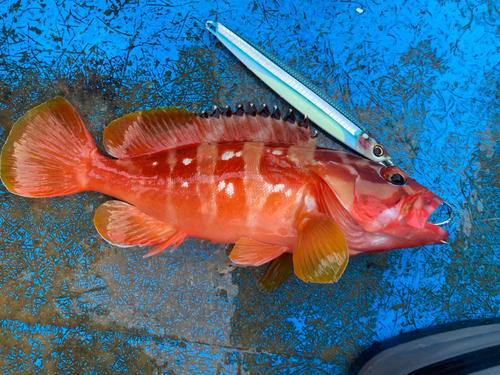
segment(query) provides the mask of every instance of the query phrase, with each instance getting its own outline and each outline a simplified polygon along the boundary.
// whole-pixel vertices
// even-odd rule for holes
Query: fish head
[[[346,215],[338,215],[339,207],[348,213],[349,219],[354,220],[358,226],[357,230],[365,233],[349,233],[354,238],[360,238],[364,236],[367,240],[360,251],[380,251],[444,243],[448,237],[448,232],[443,228],[428,221],[435,209],[445,201],[414,179],[407,176],[399,167],[387,167],[356,156],[338,152],[329,152],[319,158],[316,168],[317,173],[327,184],[337,201],[336,208],[330,210],[338,221],[346,220]],[[356,226],[350,225],[343,225],[353,231]]]

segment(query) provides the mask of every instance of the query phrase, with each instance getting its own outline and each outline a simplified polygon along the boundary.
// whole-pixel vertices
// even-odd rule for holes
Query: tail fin
[[[3,183],[9,191],[15,194],[28,197],[46,197],[70,194],[85,190],[89,165],[93,155],[97,149],[91,136],[80,117],[69,103],[63,99],[59,97],[40,105],[29,111],[15,123],[2,150],[0,162],[0,176]]]

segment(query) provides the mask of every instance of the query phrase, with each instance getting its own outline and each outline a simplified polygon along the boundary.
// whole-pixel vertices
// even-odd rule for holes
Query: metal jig
[[[389,154],[383,147],[370,133],[366,131],[356,119],[332,100],[327,94],[318,88],[299,73],[254,43],[217,22],[207,21],[205,26],[213,34],[243,63],[264,82],[284,99],[322,129],[345,145],[371,160],[386,166],[393,166],[394,164]]]

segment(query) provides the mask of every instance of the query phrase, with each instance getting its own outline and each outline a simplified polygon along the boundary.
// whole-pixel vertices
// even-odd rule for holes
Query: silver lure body
[[[275,92],[326,132],[350,148],[371,160],[386,166],[392,166],[393,163],[389,155],[376,139],[365,130],[356,119],[339,106],[321,90],[292,68],[288,66],[278,59],[252,42],[232,31],[220,23],[207,21],[206,28],[213,34],[245,65]]]

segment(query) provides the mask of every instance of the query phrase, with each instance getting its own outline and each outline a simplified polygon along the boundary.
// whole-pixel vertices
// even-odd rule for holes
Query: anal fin
[[[259,266],[276,258],[286,251],[286,247],[280,247],[259,242],[248,238],[242,237],[235,244],[229,256],[229,257],[233,264],[240,266]]]
[[[186,237],[186,235],[167,223],[155,219],[142,212],[134,206],[124,202],[115,200],[106,202],[97,208],[94,218],[94,223],[98,232],[105,240],[114,245],[122,247],[139,246],[154,246],[144,255],[145,257],[153,255],[172,246],[175,248],[180,245]]]
[[[307,282],[324,283],[336,282],[340,277],[344,271],[347,265],[349,257],[347,243],[342,232],[335,222],[325,214],[317,212],[310,212],[300,216],[298,222],[297,228],[298,236],[293,253],[293,264],[295,274],[302,280]]]

